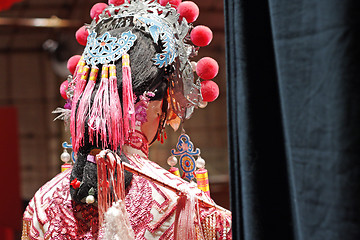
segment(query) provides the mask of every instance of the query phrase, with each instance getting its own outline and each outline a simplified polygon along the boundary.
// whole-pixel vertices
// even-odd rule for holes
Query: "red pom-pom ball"
[[[209,57],[204,57],[197,62],[196,68],[196,72],[199,77],[203,79],[208,80],[212,79],[218,74],[219,66],[216,60],[213,59]]]
[[[68,82],[66,79],[60,86],[60,93],[62,97],[66,100],[67,100],[68,96],[67,98],[66,91],[68,87]]]
[[[199,14],[199,9],[197,5],[193,2],[189,1],[184,1],[186,2],[181,2],[178,7],[177,10],[181,17],[183,17],[188,21],[186,22],[190,23],[194,22],[197,18]]]
[[[93,20],[94,19],[98,20],[98,16],[102,13],[104,9],[108,7],[108,5],[104,3],[99,3],[95,4],[91,9],[90,12],[90,16]]]
[[[73,56],[69,59],[67,63],[67,67],[71,74],[74,75],[74,73],[76,69],[76,67],[81,57],[80,55],[75,55]]]
[[[213,34],[210,28],[206,26],[200,25],[198,26],[196,26],[191,32],[190,37],[192,42],[196,45],[202,47],[209,45],[209,44],[212,40],[213,36]]]
[[[215,100],[219,95],[219,88],[217,84],[213,81],[210,80],[206,80],[201,82],[201,92],[203,100],[203,101],[207,102],[211,102]]]
[[[118,6],[124,4],[125,0],[109,0],[108,3],[109,5],[112,4],[116,6]]]
[[[76,37],[76,41],[77,39],[78,43],[84,46],[86,46],[87,40],[87,38],[89,34],[85,26],[82,26],[81,28],[77,30],[75,35]]]
[[[166,6],[167,3],[170,3],[173,7],[177,8],[181,2],[183,0],[160,0],[159,2],[162,6]]]

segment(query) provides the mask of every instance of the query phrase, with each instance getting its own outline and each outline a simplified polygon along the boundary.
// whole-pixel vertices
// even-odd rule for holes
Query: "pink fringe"
[[[124,144],[124,140],[122,130],[122,110],[118,92],[117,83],[116,70],[116,66],[111,64],[110,69],[110,80],[109,78],[110,86],[110,98],[112,102],[110,106],[111,130],[111,135],[110,142],[113,147],[114,151],[115,150],[119,147],[120,147]]]
[[[102,226],[104,219],[104,214],[112,204],[114,202],[125,199],[124,173],[124,170],[122,164],[117,164],[121,162],[114,155],[109,153],[105,156],[97,158],[97,164],[98,186],[98,204],[99,222],[99,226]],[[111,187],[113,187],[115,199],[112,198],[112,194]],[[103,150],[98,156],[105,155]],[[117,179],[114,178],[115,174],[115,169],[117,173]]]
[[[125,53],[122,57],[122,62],[123,64],[122,68],[123,80],[123,108],[124,110],[123,123],[125,141],[129,136],[129,132],[135,127],[135,114],[134,99],[132,87],[131,70],[129,60],[129,55]]]
[[[85,122],[85,121],[89,114],[90,109],[90,105],[91,95],[94,88],[98,71],[98,67],[92,67],[89,80],[83,92],[82,97],[80,100],[79,105],[77,112],[76,125],[76,133],[75,144],[73,144],[73,148],[76,153],[80,147],[83,146],[84,142]]]
[[[81,59],[77,67],[78,68],[79,67],[78,71],[76,72],[76,76],[74,79],[76,85],[73,96],[71,111],[70,124],[70,128],[72,139],[72,145],[75,146],[77,145],[76,140],[77,142],[76,133],[76,118],[75,120],[76,114],[76,108],[78,101],[79,97],[84,90],[84,89],[86,85],[87,78],[89,71],[89,67],[85,66],[82,66],[80,62],[82,61]],[[78,149],[74,148],[74,150],[76,153]],[[83,64],[85,63],[84,61]]]
[[[129,60],[129,54],[123,55],[123,65],[122,69],[123,77],[123,108],[124,112],[123,115],[117,87],[116,68],[115,64],[110,66],[110,78],[102,77],[99,88],[95,96],[93,104],[90,110],[90,105],[91,95],[93,91],[98,71],[98,68],[95,67],[91,69],[90,78],[86,86],[87,76],[90,68],[86,66],[78,70],[76,78],[77,83],[74,93],[71,117],[71,124],[70,128],[72,136],[73,146],[75,153],[84,143],[85,120],[89,116],[89,141],[94,144],[99,144],[99,135],[102,143],[102,148],[106,148],[109,143],[114,151],[122,146],[129,137],[129,132],[135,128],[135,117],[134,96],[132,87],[131,70]],[[83,70],[83,74],[79,74],[80,70]],[[78,108],[76,112],[76,104],[78,104]],[[82,93],[80,101],[79,99]]]
[[[75,74],[75,76],[73,80],[73,84],[75,85],[72,102],[70,120],[70,130],[72,137],[72,139],[75,139],[75,113],[76,106],[78,99],[79,96],[84,89],[84,88],[86,84],[86,79],[85,81],[81,81],[81,76],[83,75],[84,71],[85,61],[81,58],[78,63],[76,67]]]
[[[196,239],[195,236],[195,214],[196,210],[195,205],[195,197],[190,191],[189,194],[183,195],[179,197],[177,207],[175,219],[175,223],[174,234],[175,240],[192,239]]]
[[[94,100],[89,116],[89,134],[90,142],[95,143],[94,136],[96,136],[96,145],[99,141],[98,137],[99,135],[102,143],[102,148],[105,149],[108,144],[107,132],[109,135],[109,139],[111,139],[111,131],[108,131],[107,128],[110,122],[110,110],[109,89],[108,66],[103,66],[102,71],[102,77],[100,85],[98,90],[95,96]]]

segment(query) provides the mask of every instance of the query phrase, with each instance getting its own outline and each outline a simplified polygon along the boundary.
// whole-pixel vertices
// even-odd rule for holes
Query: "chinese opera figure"
[[[217,85],[211,79],[217,74],[217,62],[210,58],[201,59],[197,64],[191,63],[189,59],[197,54],[197,46],[206,46],[211,40],[208,27],[201,26],[200,30],[190,24],[197,18],[198,8],[194,3],[175,1],[133,0],[128,2],[109,0],[109,6],[103,3],[97,4],[91,9],[92,24],[77,31],[77,40],[86,47],[82,56],[74,56],[67,62],[71,75],[61,88],[61,93],[67,100],[65,107],[56,111],[69,124],[72,137],[72,146],[76,160],[74,164],[41,187],[30,202],[24,214],[22,239],[231,239],[231,213],[215,204],[210,197],[207,182],[207,174],[200,156],[196,162],[192,158],[200,152],[194,148],[188,136],[183,132],[168,162],[172,167],[167,171],[148,159],[148,147],[157,139],[163,140],[165,123],[177,129],[182,122],[190,117],[195,107],[202,107],[217,97],[218,91]],[[176,157],[180,157],[184,180],[175,166]],[[194,70],[199,77],[195,81]],[[197,178],[197,185],[192,179]]]

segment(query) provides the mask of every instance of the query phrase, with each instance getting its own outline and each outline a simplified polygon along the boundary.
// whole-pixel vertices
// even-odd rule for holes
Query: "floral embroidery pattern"
[[[126,32],[122,33],[120,38],[113,37],[107,32],[102,35],[98,37],[96,32],[94,31],[88,36],[87,43],[86,47],[84,51],[84,59],[87,64],[94,66],[98,64],[106,64],[112,62],[114,62],[122,57],[122,55],[126,53],[134,44],[134,43],[137,38],[130,30]]]

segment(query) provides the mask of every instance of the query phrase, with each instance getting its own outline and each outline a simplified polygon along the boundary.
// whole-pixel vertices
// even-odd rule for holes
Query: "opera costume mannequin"
[[[86,47],[82,56],[71,60],[76,64],[69,64],[69,70],[73,73],[73,77],[69,78],[64,89],[68,106],[61,110],[61,118],[69,122],[72,136],[72,146],[77,157],[73,167],[61,173],[40,188],[28,205],[24,214],[23,239],[231,239],[231,213],[215,204],[207,194],[195,185],[162,168],[148,158],[149,145],[161,135],[164,125],[168,124],[177,129],[179,123],[190,117],[194,108],[200,106],[207,96],[202,96],[200,91],[211,94],[211,89],[202,88],[200,80],[194,81],[192,67],[188,59],[194,54],[194,47],[187,44],[189,25],[187,20],[176,13],[185,7],[178,6],[178,10],[169,4],[163,6],[152,0],[137,0],[122,4],[117,1],[109,1],[111,5],[101,4],[95,5],[91,13],[94,20],[90,26],[77,36],[80,43],[85,38]]]

